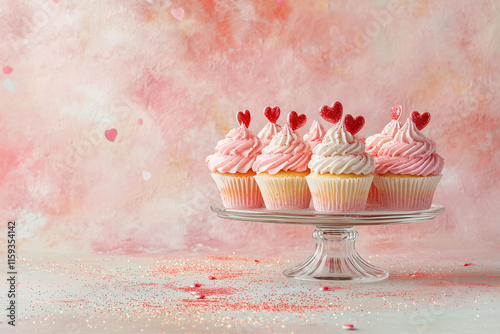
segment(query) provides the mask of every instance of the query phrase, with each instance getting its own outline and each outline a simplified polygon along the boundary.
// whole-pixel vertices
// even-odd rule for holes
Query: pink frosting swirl
[[[393,140],[393,139],[397,133],[401,126],[399,120],[393,120],[387,124],[381,132],[368,137],[365,142],[366,144],[366,149],[369,154],[373,156],[377,156],[379,151],[384,144]]]
[[[270,174],[275,174],[281,171],[292,171],[303,172],[308,170],[308,166],[307,166],[312,154],[309,144],[304,141],[297,132],[291,130],[289,126],[285,124],[280,132],[277,133],[272,139],[268,146],[264,148],[261,155],[257,157],[253,165],[253,170],[258,173],[266,172]]]
[[[268,122],[264,127],[258,134],[258,136],[262,142],[264,147],[268,145],[275,134],[279,132],[282,128],[281,126],[275,123]]]
[[[308,133],[304,135],[303,139],[310,144],[312,150],[317,145],[322,142],[324,136],[326,132],[323,126],[315,120],[314,120]]]
[[[254,135],[243,123],[242,125],[230,131],[223,140],[219,141],[215,149],[215,153],[206,158],[206,163],[212,172],[229,173],[246,173],[251,170],[252,165],[257,157],[262,151],[262,144],[259,138]]]
[[[440,174],[444,166],[444,159],[435,152],[436,148],[435,142],[425,137],[416,127],[412,121],[408,119],[402,128],[398,131],[393,140],[385,144],[381,147],[375,160],[376,166],[375,173],[380,174],[390,173],[397,174],[416,175],[423,176]]]

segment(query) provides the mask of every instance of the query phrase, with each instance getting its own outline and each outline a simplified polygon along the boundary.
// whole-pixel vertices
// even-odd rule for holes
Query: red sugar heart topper
[[[402,106],[400,105],[398,106],[392,107],[391,112],[391,116],[393,120],[397,120],[401,117],[402,111]]]
[[[325,105],[320,109],[320,116],[327,121],[334,124],[338,122],[342,117],[343,111],[343,107],[341,103],[337,101],[332,107]]]
[[[264,110],[264,116],[272,123],[276,123],[280,115],[280,108],[277,106],[273,107],[266,107]]]
[[[352,115],[348,114],[344,116],[344,124],[347,130],[348,131],[353,135],[354,135],[360,131],[363,127],[365,122],[365,120],[363,116],[357,116],[355,119]]]
[[[305,124],[307,120],[307,116],[304,114],[298,115],[296,111],[292,111],[288,114],[287,118],[287,122],[290,128],[294,131],[300,128]]]
[[[427,126],[427,125],[430,121],[430,114],[427,112],[421,114],[417,111],[413,111],[411,115],[411,119],[415,124],[418,130],[421,130]]]
[[[248,128],[251,120],[251,116],[249,110],[245,110],[245,112],[239,111],[237,114],[237,120],[240,125],[243,124]]]

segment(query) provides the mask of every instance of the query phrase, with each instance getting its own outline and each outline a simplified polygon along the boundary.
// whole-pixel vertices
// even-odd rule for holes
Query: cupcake
[[[230,131],[223,140],[218,142],[214,153],[206,158],[206,162],[218,187],[224,207],[229,208],[258,208],[263,206],[263,201],[258,186],[253,177],[255,174],[252,169],[252,165],[257,157],[262,151],[262,144],[259,138],[254,135],[248,128],[251,118],[249,110],[245,110],[245,112],[238,112],[237,119],[240,126]]]
[[[268,146],[264,148],[261,155],[257,157],[253,165],[253,170],[258,174],[254,177],[258,185],[262,194],[266,208],[271,210],[290,209],[300,209],[309,208],[311,196],[305,177],[309,173],[308,164],[312,153],[309,144],[304,141],[296,131],[306,123],[307,117],[303,114],[299,116],[294,110],[288,114],[287,123],[283,127],[281,131],[274,136]]]
[[[276,123],[280,115],[280,108],[276,106],[272,108],[267,106],[264,110],[264,115],[269,121],[264,127],[258,134],[259,139],[263,142],[263,147],[266,147],[270,142],[274,135],[280,131],[282,127]]]
[[[424,210],[430,208],[435,190],[442,176],[441,173],[444,166],[444,159],[436,153],[436,147],[434,142],[426,137],[420,132],[430,121],[430,113],[421,114],[414,110],[411,116],[397,133],[392,141],[386,143],[381,147],[375,160],[376,166],[374,183],[381,193],[382,204],[385,208],[393,210]]]
[[[376,158],[380,149],[385,143],[392,141],[398,131],[402,127],[399,121],[402,111],[402,106],[392,107],[391,114],[392,120],[385,126],[381,132],[368,137],[365,142],[366,150],[369,154]]]
[[[385,126],[381,132],[368,137],[365,141],[366,150],[369,154],[375,158],[377,156],[380,149],[385,143],[392,141],[398,130],[402,127],[399,121],[402,111],[401,105],[396,107],[392,107],[391,112],[392,120]],[[381,205],[381,200],[380,195],[373,181],[369,193],[367,203],[369,205]]]
[[[317,144],[321,143],[324,136],[326,132],[324,128],[320,123],[315,120],[314,120],[308,133],[303,136],[304,141],[308,142],[312,150]]]
[[[309,166],[311,173],[306,177],[311,193],[315,210],[322,212],[352,212],[361,211],[365,209],[369,189],[373,178],[374,162],[372,157],[366,152],[363,141],[354,135],[364,126],[364,119],[361,115],[355,118],[347,114],[342,122],[342,105],[337,101],[334,106],[328,109],[322,108],[320,115],[326,120],[335,124],[325,135],[322,142],[315,147]]]

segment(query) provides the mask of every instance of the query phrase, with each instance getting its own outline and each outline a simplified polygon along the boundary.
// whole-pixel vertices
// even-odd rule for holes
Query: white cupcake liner
[[[296,176],[282,177],[265,177],[257,175],[254,177],[261,191],[266,208],[270,210],[291,209],[304,209],[310,207],[311,195],[305,177]]]
[[[224,207],[229,208],[258,208],[263,207],[263,200],[258,186],[253,177],[254,176],[246,176],[240,177],[227,174],[212,173],[212,176],[218,186]]]
[[[378,188],[376,187],[374,182],[372,182],[370,187],[367,199],[367,201],[366,205],[370,207],[374,207],[381,206],[382,204],[382,200]]]
[[[383,207],[393,210],[423,210],[428,209],[431,207],[434,194],[442,175],[435,175],[437,176],[407,177],[395,177],[379,175],[375,176],[374,182],[380,193]]]
[[[314,207],[316,211],[325,212],[354,212],[365,210],[368,193],[373,179],[373,175],[369,175],[365,176],[348,178],[341,177],[335,178],[311,174],[306,177],[312,196]]]

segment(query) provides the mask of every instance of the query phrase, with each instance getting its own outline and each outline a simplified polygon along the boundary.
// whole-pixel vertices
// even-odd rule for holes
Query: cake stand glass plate
[[[444,206],[433,204],[430,209],[417,211],[390,211],[378,207],[368,208],[364,211],[353,213],[321,213],[311,209],[271,211],[264,208],[260,209],[228,209],[220,205],[212,205],[211,208],[219,217],[234,220],[273,223],[304,225],[312,225],[316,227],[313,234],[316,244],[314,252],[303,262],[291,268],[286,269],[283,273],[288,277],[303,280],[330,280],[350,282],[375,282],[386,279],[389,274],[386,270],[372,265],[361,258],[355,248],[355,241],[358,236],[355,226],[402,224],[432,220],[444,212]]]

